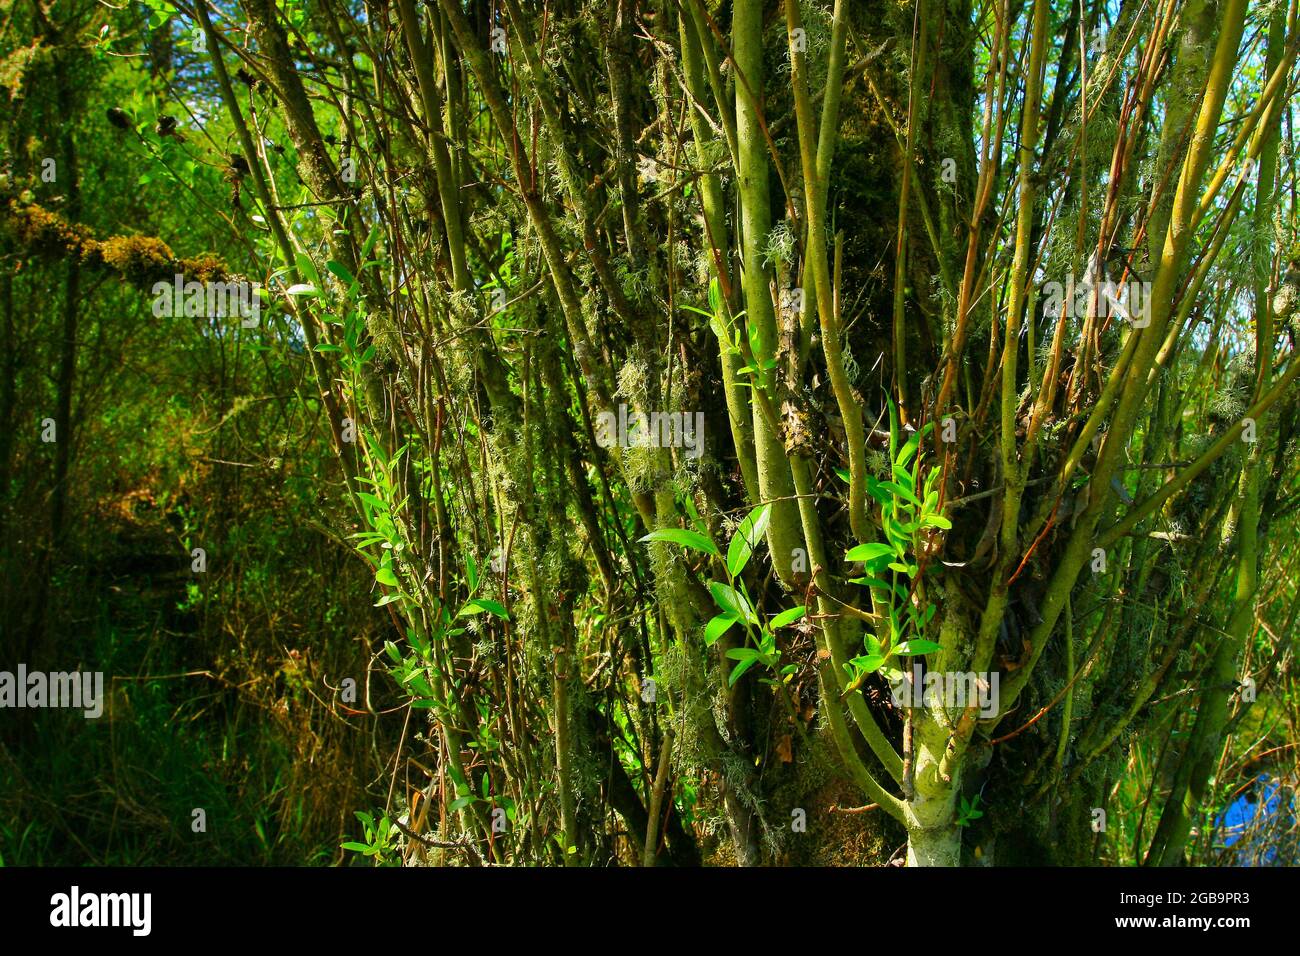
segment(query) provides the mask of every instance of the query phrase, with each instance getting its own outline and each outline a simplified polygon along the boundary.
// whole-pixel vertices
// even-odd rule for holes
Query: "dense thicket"
[[[117,681],[106,723],[5,713],[0,851],[7,857],[143,854],[158,829],[174,857],[329,858],[338,842],[374,861],[455,864],[1148,863],[1294,860],[1296,411],[1295,308],[1300,279],[1293,125],[1300,37],[1295,0],[986,0],[696,0],[146,3],[115,9],[83,0],[12,0],[4,8],[0,455],[4,661],[105,669]],[[159,307],[159,284],[260,286],[257,317]],[[1223,811],[1244,794],[1277,811],[1228,848]],[[191,808],[220,801],[225,832],[192,833]],[[905,676],[950,696],[903,695]]]

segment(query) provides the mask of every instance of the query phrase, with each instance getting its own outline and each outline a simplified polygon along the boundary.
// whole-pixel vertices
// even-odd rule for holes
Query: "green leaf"
[[[765,535],[770,517],[770,505],[764,504],[753,510],[740,525],[730,542],[726,562],[729,573],[733,578],[740,574],[750,558],[753,548]]]
[[[373,606],[376,607],[382,607],[394,602],[400,600],[402,595],[399,593],[389,593],[382,596]]]
[[[705,627],[705,640],[706,646],[711,646],[736,623],[741,619],[738,615],[724,612],[711,619]]]
[[[694,502],[689,496],[683,500],[683,504],[690,520],[693,529],[707,537],[707,530],[700,516],[697,508]]]
[[[345,266],[334,260],[329,260],[326,265],[328,270],[341,280],[343,284],[350,287],[356,280]]]
[[[866,481],[866,491],[875,501],[883,506],[891,505],[893,501],[893,497],[884,486],[883,482],[873,476],[868,475]]]
[[[886,658],[878,654],[872,654],[870,655],[864,655],[853,658],[848,662],[856,669],[858,673],[873,673],[878,670],[885,662]]]
[[[933,422],[929,422],[919,431],[911,435],[900,452],[895,462],[896,467],[906,467],[907,463],[916,452],[924,438],[933,430]]]
[[[302,252],[296,253],[296,261],[299,271],[303,276],[311,281],[312,285],[319,287],[320,283],[320,275],[314,263],[309,256]]]
[[[367,852],[371,849],[368,845],[352,841],[341,843],[340,848],[355,852]]]
[[[901,523],[895,519],[887,510],[882,516],[882,525],[890,542],[894,549],[894,554],[899,558],[905,557],[908,543],[912,540],[910,536],[902,531]]]
[[[477,565],[472,554],[466,552],[465,556],[466,560],[466,576],[469,589],[471,593],[477,591],[479,578]]]
[[[901,426],[898,411],[890,396],[886,396],[890,422],[889,449],[889,454],[891,461],[896,460],[898,440]]]
[[[375,578],[379,583],[394,587],[400,586],[396,576],[390,567],[382,567],[375,573]]]
[[[299,283],[290,286],[286,291],[286,295],[291,296],[319,296],[318,290],[314,285],[305,283]]]
[[[759,660],[757,652],[751,652],[754,656],[741,660],[732,671],[728,679],[728,687],[733,686],[739,678]],[[747,649],[738,649],[741,650],[749,650]]]
[[[499,618],[509,621],[509,617],[503,605],[496,601],[484,598],[476,598],[467,602],[461,609],[458,616],[471,616],[485,612],[490,613]]]
[[[918,449],[920,439],[919,434],[914,434],[905,444],[893,466],[893,470],[896,476],[900,470],[910,476],[910,472],[907,469],[907,464]]]
[[[376,244],[381,232],[380,222],[376,222],[372,228],[364,244],[360,254],[359,258],[364,264]]]
[[[921,522],[922,526],[938,527],[944,530],[951,530],[953,526],[950,520],[943,516],[938,514],[930,514],[924,516]]]
[[[641,538],[640,542],[652,542],[656,541],[673,543],[721,558],[721,554],[711,540],[697,532],[684,529],[661,529],[652,532]]]
[[[896,550],[888,544],[874,542],[859,545],[849,550],[846,555],[846,560],[867,562],[888,555],[893,556]]]
[[[709,582],[709,589],[716,602],[725,612],[729,612],[746,621],[754,623],[756,619],[751,605],[744,595],[727,585],[717,581]]]
[[[925,639],[913,639],[897,645],[894,649],[894,653],[900,656],[907,656],[927,654],[941,649],[941,644]]]
[[[789,609],[773,617],[770,622],[770,627],[774,630],[791,625],[796,621],[802,618],[806,612],[806,607],[801,605],[797,607]]]
[[[911,489],[897,482],[890,481],[882,483],[882,486],[908,501],[918,507],[922,504],[920,500]]]

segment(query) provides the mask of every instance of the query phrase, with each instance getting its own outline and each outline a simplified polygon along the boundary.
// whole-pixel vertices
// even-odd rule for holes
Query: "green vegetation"
[[[1297,863],[1300,697],[1296,674],[1300,243],[1296,144],[1298,0],[919,0],[625,0],[369,2],[0,0],[0,671],[103,672],[103,716],[53,706],[0,708],[0,861],[5,864],[674,865],[1005,865]],[[1262,799],[1277,810],[1236,834],[1223,823],[1228,807]]]

